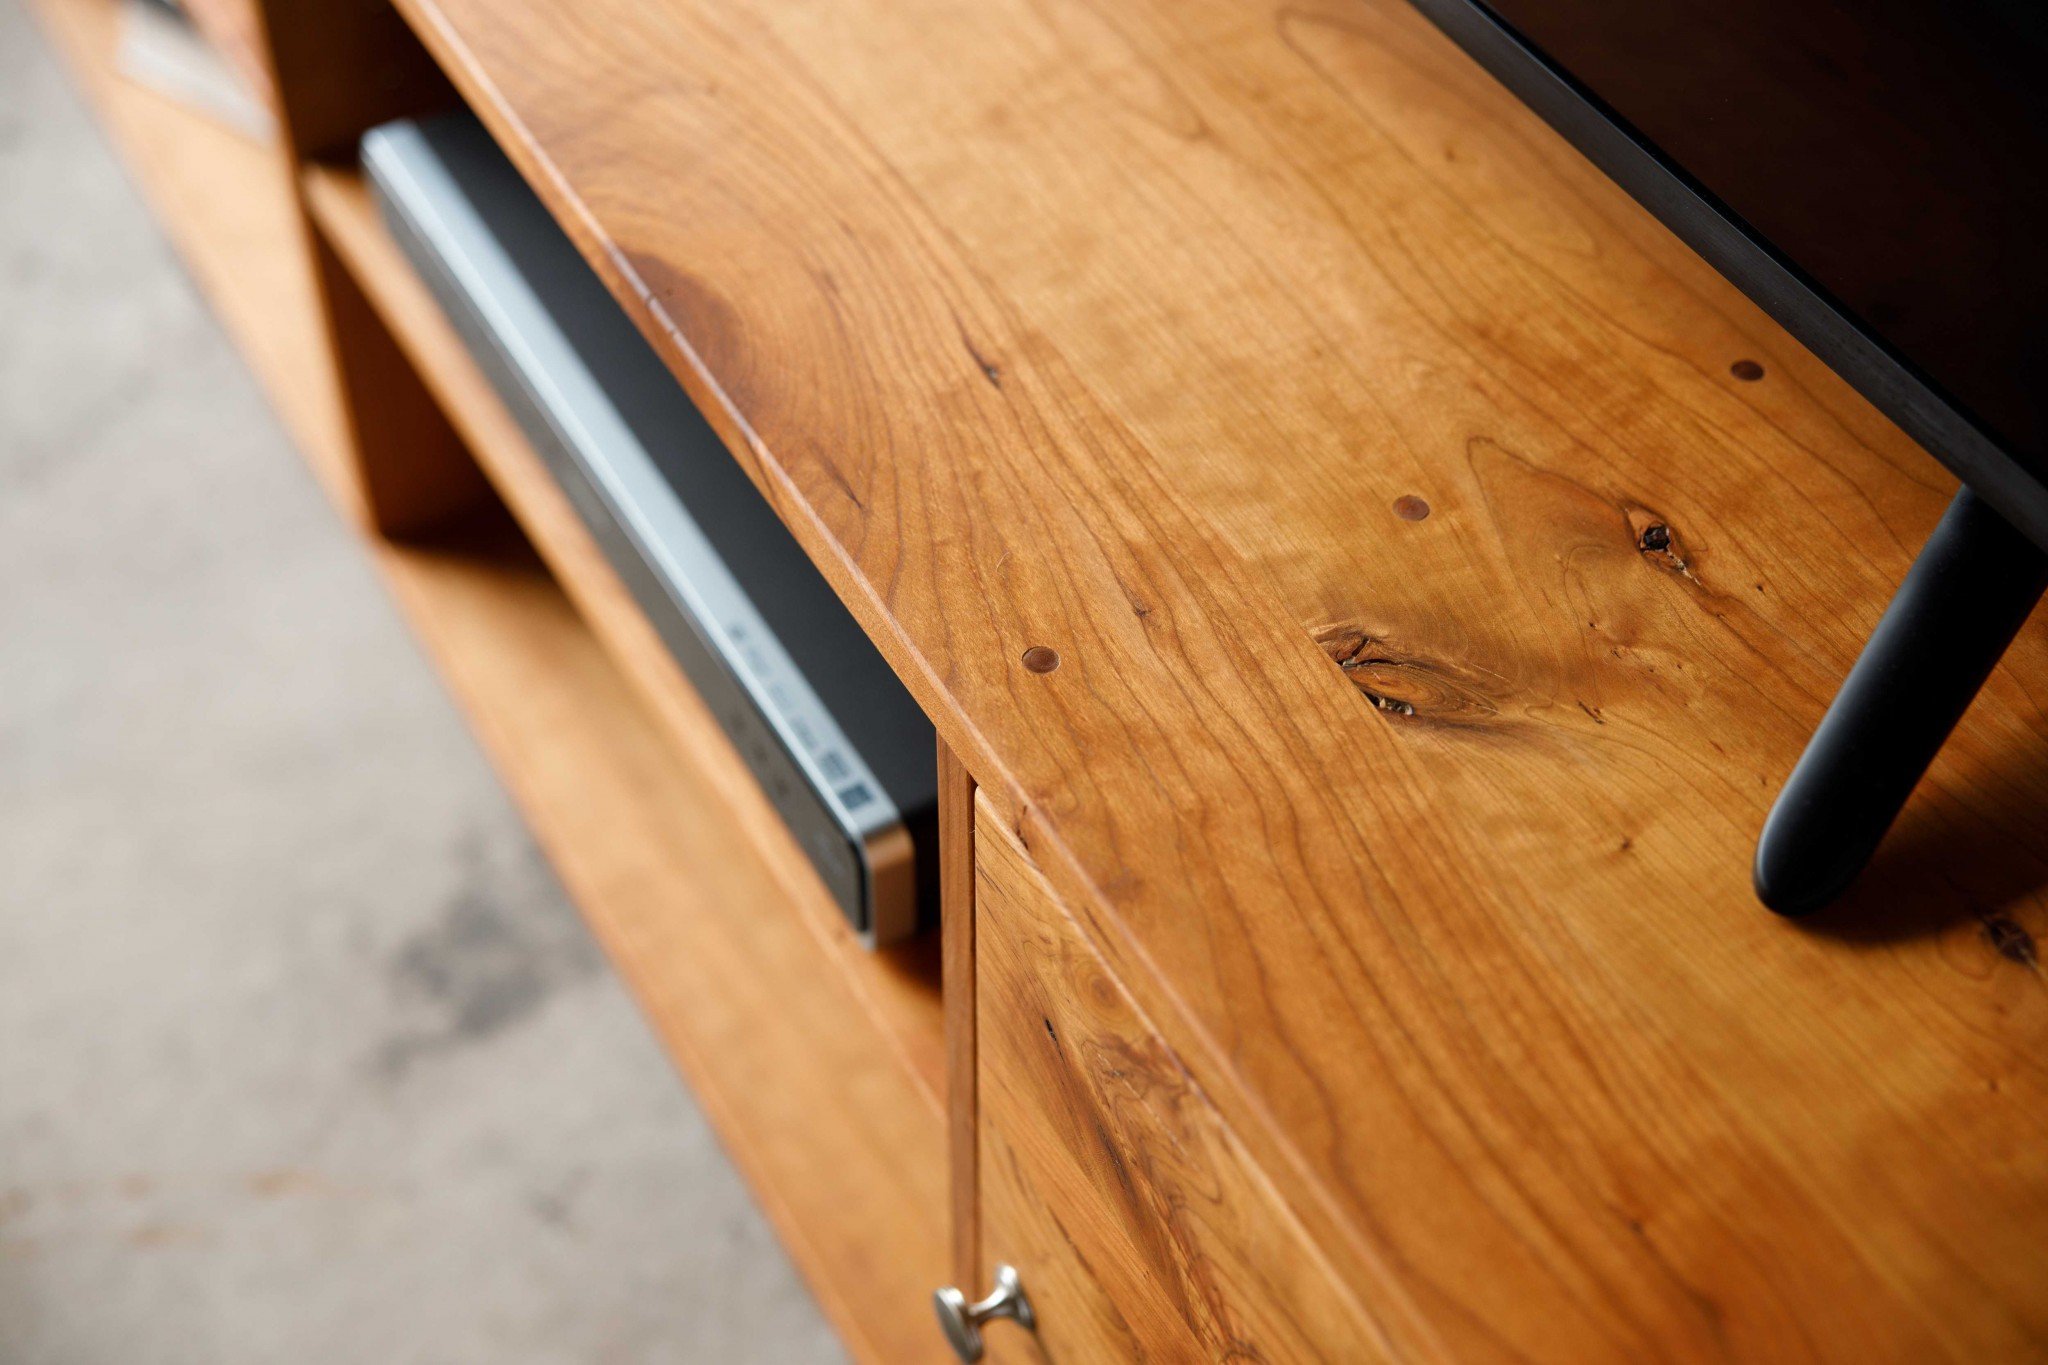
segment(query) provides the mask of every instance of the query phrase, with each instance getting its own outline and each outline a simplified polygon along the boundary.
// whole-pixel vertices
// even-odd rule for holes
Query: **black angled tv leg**
[[[2048,554],[1965,488],[1959,492],[1910,571],[1788,779],[1763,828],[1753,869],[1758,899],[1780,915],[1799,916],[1819,909],[1843,892],[1863,868],[1931,762],[2048,585]]]

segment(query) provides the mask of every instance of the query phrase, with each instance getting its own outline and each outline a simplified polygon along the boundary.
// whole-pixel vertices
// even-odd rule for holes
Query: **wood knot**
[[[1498,720],[1498,704],[1468,671],[1396,649],[1387,642],[1352,626],[1338,625],[1314,631],[1315,639],[1368,702],[1387,715],[1455,726],[1481,726]]]
[[[1026,649],[1021,656],[1021,662],[1026,669],[1035,674],[1049,674],[1061,665],[1061,657],[1057,650],[1043,645],[1036,645]]]
[[[1730,367],[1731,375],[1742,382],[1755,382],[1761,380],[1765,374],[1764,367],[1754,359],[1737,359]]]
[[[1425,519],[1430,515],[1431,509],[1428,503],[1417,495],[1403,495],[1395,500],[1392,506],[1397,516],[1404,520],[1413,522]]]
[[[1668,520],[1640,507],[1628,506],[1626,514],[1636,550],[1647,560],[1657,567],[1691,578],[1691,567],[1676,530]]]

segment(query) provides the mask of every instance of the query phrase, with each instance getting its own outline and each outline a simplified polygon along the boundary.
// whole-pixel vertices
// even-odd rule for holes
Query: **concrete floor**
[[[10,1365],[631,1361],[798,1362],[840,1358],[822,1321],[701,1117],[590,942],[415,646],[14,1],[0,0],[0,1362]]]

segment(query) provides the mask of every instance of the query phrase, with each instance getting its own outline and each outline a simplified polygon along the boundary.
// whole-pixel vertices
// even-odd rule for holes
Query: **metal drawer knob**
[[[1027,1330],[1035,1330],[1035,1317],[1016,1270],[1011,1265],[1001,1264],[996,1267],[995,1287],[985,1299],[970,1303],[959,1289],[951,1286],[943,1287],[934,1292],[934,1305],[941,1327],[960,1360],[969,1363],[981,1360],[985,1351],[980,1328],[993,1319],[1010,1318]]]

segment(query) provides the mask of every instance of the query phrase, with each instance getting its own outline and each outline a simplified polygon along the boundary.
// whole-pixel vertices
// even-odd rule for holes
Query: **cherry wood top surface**
[[[1361,1305],[1400,1359],[2005,1358],[2048,1349],[2048,999],[2033,940],[2048,924],[2048,637],[2036,622],[1994,678],[1849,905],[1809,928],[1773,920],[1750,897],[1748,861],[1767,804],[1954,485],[1922,454],[1396,0],[405,0],[400,6],[545,194],[874,637]]]

